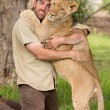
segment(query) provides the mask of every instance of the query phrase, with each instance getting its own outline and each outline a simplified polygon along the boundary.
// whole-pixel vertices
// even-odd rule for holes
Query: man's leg
[[[45,99],[46,97],[44,93],[33,88],[27,85],[21,85],[17,88],[19,89],[20,97],[21,101],[20,102],[22,109],[23,110],[45,110]]]
[[[45,102],[46,106],[45,104],[46,108],[45,110],[58,110],[58,105],[57,101],[56,90],[51,90],[50,92],[49,90],[48,96],[47,96],[45,101],[47,102]]]

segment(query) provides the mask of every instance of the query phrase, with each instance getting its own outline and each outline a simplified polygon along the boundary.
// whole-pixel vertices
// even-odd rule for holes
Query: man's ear
[[[33,3],[33,8],[37,7],[36,6],[36,0],[34,0]]]
[[[70,14],[75,12],[75,10],[76,12],[78,8],[78,4],[74,1],[68,1],[66,8],[67,15],[68,14]]]

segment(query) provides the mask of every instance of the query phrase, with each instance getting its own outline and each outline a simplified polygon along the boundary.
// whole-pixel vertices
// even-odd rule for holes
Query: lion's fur
[[[77,61],[74,61],[70,59],[61,60],[52,62],[57,72],[65,78],[70,84],[72,88],[72,96],[74,108],[76,110],[90,110],[89,101],[93,94],[96,92],[98,101],[98,110],[104,110],[104,106],[103,97],[101,86],[99,79],[99,77],[97,73],[94,65],[93,62],[91,51],[90,52],[88,41],[86,35],[84,39],[82,42],[74,45],[63,45],[56,49],[59,50],[68,50],[74,48],[78,50],[79,50],[80,54],[81,62]],[[71,13],[75,11],[69,8],[72,8],[71,4],[75,6],[75,5],[78,6],[73,1],[61,0],[52,0],[52,4],[54,2],[56,6],[57,7],[53,7],[51,6],[49,13],[43,21],[44,22],[40,23],[39,20],[37,20],[35,15],[33,11],[29,10],[27,10],[21,13],[21,17],[28,20],[33,26],[35,28],[35,32],[39,40],[42,42],[49,38],[49,36],[56,36],[54,35],[61,36],[65,36],[73,34],[75,30],[73,32],[73,24],[71,16]],[[58,15],[57,11],[61,8],[61,10],[63,7],[66,15],[69,14],[62,20],[57,18],[57,20],[53,21],[51,21],[52,18],[51,14],[55,16],[54,17],[58,16],[57,13]],[[61,17],[61,12],[60,15]]]

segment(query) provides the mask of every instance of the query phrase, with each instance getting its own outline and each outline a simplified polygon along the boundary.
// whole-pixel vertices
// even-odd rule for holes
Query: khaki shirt
[[[45,91],[54,89],[54,85],[53,76],[54,78],[56,73],[53,66],[50,62],[46,61],[42,61],[38,59],[25,48],[24,44],[26,44],[32,42],[40,42],[36,36],[34,32],[34,30],[31,24],[27,21],[22,18],[19,18],[19,19],[15,24],[13,28],[12,34],[13,52],[15,64],[16,71],[18,78],[17,83],[18,85],[23,84],[27,84],[32,87],[38,90]]]
[[[54,89],[54,84],[53,77],[57,76],[53,66],[50,62],[46,61],[42,61],[38,59],[26,49],[24,45],[28,43],[35,42],[40,42],[37,37],[36,35],[33,27],[29,21],[25,19],[21,18],[19,18],[19,19],[15,24],[13,28],[12,34],[13,52],[15,64],[17,76],[18,76],[17,84],[19,85],[22,84],[26,84],[38,90],[45,91]],[[78,28],[83,29],[89,31],[89,29],[88,28],[84,26],[84,27],[80,25],[76,25],[75,28]]]

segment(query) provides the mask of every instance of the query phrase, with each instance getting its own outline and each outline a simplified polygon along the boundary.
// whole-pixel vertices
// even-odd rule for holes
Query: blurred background
[[[78,2],[79,6],[79,7],[78,11],[73,14],[73,20],[74,24],[79,23],[86,25],[88,25],[91,29],[91,33],[88,37],[88,39],[92,53],[93,53],[94,62],[95,64],[100,77],[104,95],[105,103],[105,110],[109,110],[110,108],[110,58],[110,0],[74,0]],[[10,99],[17,101],[19,101],[19,96],[16,85],[16,77],[13,60],[12,49],[12,35],[11,37],[12,32],[12,28],[14,24],[19,17],[19,14],[22,10],[27,9],[29,0],[0,0],[0,94]],[[59,110],[73,110],[71,96],[71,88],[69,84],[59,76],[58,75],[57,86],[57,92],[59,104]],[[92,110],[97,110],[96,104],[93,100],[91,106]]]

